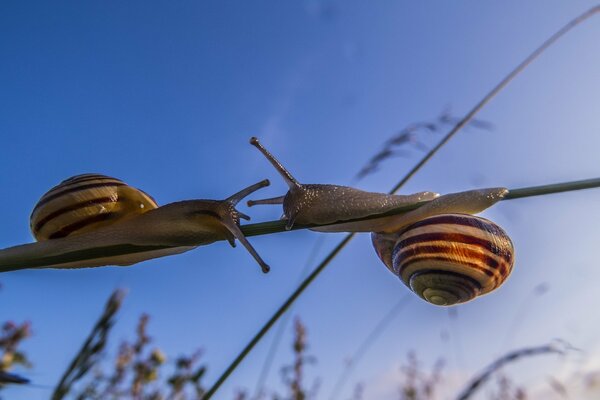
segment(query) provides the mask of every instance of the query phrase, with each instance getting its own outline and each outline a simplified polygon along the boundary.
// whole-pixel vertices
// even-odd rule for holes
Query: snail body
[[[41,241],[5,249],[0,251],[0,264],[3,270],[24,266],[40,268],[75,268],[111,265],[130,265],[150,259],[184,252],[220,240],[227,240],[235,247],[235,239],[239,240],[259,264],[264,272],[268,272],[269,268],[246,239],[239,227],[240,218],[250,218],[235,209],[238,202],[251,193],[270,184],[267,180],[258,182],[223,200],[189,200],[167,204],[159,207],[151,197],[142,191],[131,187],[117,179],[95,174],[86,174],[67,179],[44,195],[32,213],[31,222],[33,235]]]
[[[295,223],[303,225],[320,225],[331,224],[327,226],[310,228],[317,231],[338,232],[350,231],[355,232],[365,232],[378,231],[387,226],[390,218],[374,219],[367,221],[353,221],[353,220],[387,212],[396,208],[434,199],[440,195],[432,192],[422,192],[409,195],[396,195],[368,192],[350,187],[326,184],[302,184],[297,181],[268,150],[261,145],[257,138],[253,137],[249,142],[258,148],[284,179],[289,188],[288,192],[283,196],[268,199],[247,201],[249,206],[261,204],[283,204],[284,217],[287,221],[286,229],[291,229]]]

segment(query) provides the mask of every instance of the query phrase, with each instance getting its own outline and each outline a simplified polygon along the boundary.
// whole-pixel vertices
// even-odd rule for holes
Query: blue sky
[[[455,115],[462,115],[523,58],[562,25],[593,4],[582,0],[410,2],[311,1],[195,2],[3,2],[0,14],[0,132],[4,145],[0,150],[1,214],[0,244],[10,246],[31,241],[28,217],[36,201],[49,188],[71,175],[93,171],[115,176],[150,193],[161,204],[192,198],[223,198],[256,181],[269,177],[273,184],[255,197],[280,195],[287,189],[269,164],[248,143],[249,136],[257,135],[300,181],[351,184],[354,175],[391,135],[411,122],[434,118],[449,106]],[[140,312],[151,313],[150,332],[159,346],[170,356],[204,348],[209,369],[205,384],[210,384],[294,288],[320,233],[301,231],[250,239],[273,269],[265,276],[245,251],[221,242],[188,253],[132,266],[76,270],[26,270],[0,275],[0,320],[32,321],[34,335],[24,346],[35,367],[24,373],[41,385],[53,385],[82,342],[112,290],[124,286],[129,292],[112,337],[114,345],[131,335]],[[413,348],[427,366],[444,356],[454,387],[495,357],[514,347],[542,344],[559,336],[585,351],[585,361],[532,360],[519,378],[529,384],[542,386],[547,374],[566,377],[579,368],[600,368],[600,318],[593,309],[600,274],[596,252],[599,191],[591,191],[504,202],[483,214],[504,227],[514,240],[517,255],[513,276],[497,292],[457,308],[458,320],[449,319],[447,310],[413,299],[357,367],[345,394],[359,379],[365,386],[365,398],[395,398],[399,365]],[[600,19],[591,19],[555,45],[479,114],[495,125],[493,132],[471,130],[460,133],[405,187],[404,193],[431,190],[443,193],[483,186],[519,187],[600,176],[597,153],[600,121],[597,111]],[[311,352],[319,358],[308,378],[321,377],[321,396],[326,399],[347,358],[386,312],[408,290],[378,262],[366,234],[355,239],[300,299],[292,312],[307,323]],[[253,388],[273,334],[269,335],[235,372],[216,398],[231,398],[236,388]],[[364,190],[388,191],[421,155],[416,150],[407,158],[395,158],[357,185]],[[255,222],[279,218],[280,208],[242,208]],[[7,390],[9,398],[47,399],[48,391],[41,388]],[[288,361],[291,336],[286,334],[274,365]],[[319,249],[319,259],[341,238],[329,234]],[[543,297],[530,295],[541,282],[550,289]],[[281,376],[273,369],[268,386],[278,389]]]

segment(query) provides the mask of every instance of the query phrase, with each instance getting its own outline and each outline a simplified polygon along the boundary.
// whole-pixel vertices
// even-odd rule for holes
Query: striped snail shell
[[[122,221],[158,207],[154,199],[143,191],[132,187],[118,179],[98,174],[80,174],[63,181],[44,194],[33,209],[30,219],[30,228],[36,240],[40,241],[59,238],[91,231],[98,228],[112,224],[117,221]]]
[[[494,223],[484,218],[466,214],[441,214],[422,219],[393,234],[372,233],[373,244],[378,255],[391,272],[398,276],[410,289],[426,301],[439,306],[448,306],[465,302],[496,289],[507,279],[513,267],[514,253],[512,242],[504,230]]]

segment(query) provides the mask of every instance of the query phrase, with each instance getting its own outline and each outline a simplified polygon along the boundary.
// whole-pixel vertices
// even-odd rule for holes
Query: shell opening
[[[477,281],[466,276],[451,272],[443,271],[426,270],[412,275],[409,282],[409,286],[415,293],[428,302],[440,306],[450,306],[468,301],[480,294],[480,287]]]

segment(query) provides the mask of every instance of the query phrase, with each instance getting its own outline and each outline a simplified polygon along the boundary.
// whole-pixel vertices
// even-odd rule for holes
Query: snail
[[[260,204],[282,204],[288,230],[296,223],[305,225],[320,224],[330,224],[309,229],[326,232],[372,232],[372,242],[379,257],[390,271],[399,277],[409,288],[426,301],[436,305],[451,305],[465,302],[493,290],[502,284],[511,272],[514,260],[514,249],[510,239],[504,230],[491,221],[472,215],[481,212],[503,198],[508,192],[507,188],[500,187],[452,193],[441,196],[431,192],[423,192],[406,196],[367,192],[348,187],[322,184],[300,184],[254,136],[249,142],[259,149],[283,177],[290,189],[284,196],[269,199],[248,201],[249,206]],[[400,214],[383,216],[365,220],[360,218],[386,213],[396,207],[425,202],[416,209]]]
[[[223,200],[189,200],[167,204],[159,207],[152,197],[141,190],[132,187],[117,179],[98,174],[83,174],[63,181],[45,194],[34,208],[31,217],[31,230],[37,242],[8,248],[0,251],[0,263],[5,271],[19,267],[54,268],[75,268],[114,265],[126,266],[150,259],[180,253],[224,239],[235,247],[235,238],[246,248],[259,264],[263,272],[268,272],[269,266],[264,262],[244,236],[239,227],[240,218],[250,220],[248,216],[234,209],[238,202],[255,191],[269,185],[269,180],[264,180],[248,187]]]

